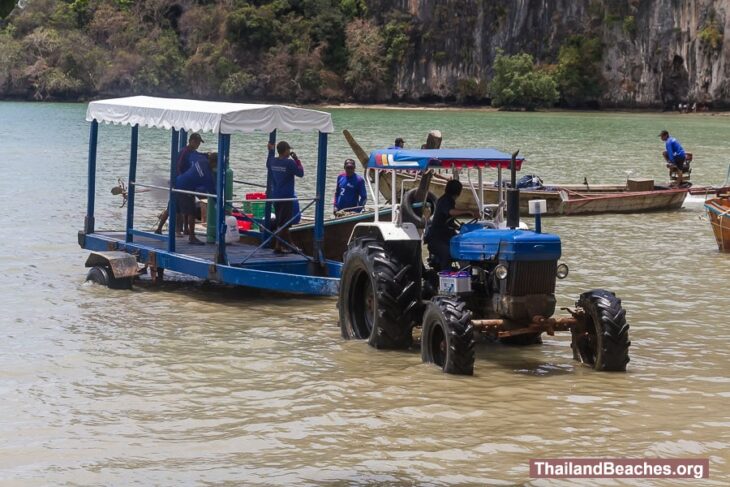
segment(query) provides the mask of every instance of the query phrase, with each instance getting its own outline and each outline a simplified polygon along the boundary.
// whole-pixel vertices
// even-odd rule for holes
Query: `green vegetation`
[[[352,100],[370,102],[388,101],[398,94],[396,82],[414,83],[412,76],[435,68],[451,77],[451,86],[440,86],[440,96],[420,92],[424,99],[454,99],[460,103],[483,103],[491,97],[495,106],[532,109],[553,104],[559,96],[566,105],[585,105],[601,95],[600,62],[602,47],[597,39],[571,38],[561,49],[557,66],[537,67],[529,55],[504,56],[500,51],[493,64],[494,80],[488,84],[480,67],[487,49],[478,50],[469,34],[479,27],[467,0],[436,4],[428,20],[420,19],[384,0],[197,0],[183,3],[173,0],[28,0],[25,8],[15,10],[0,25],[0,97],[34,99],[80,99],[138,94],[245,101],[256,100],[307,102]],[[723,38],[713,17],[699,37],[710,46],[716,46]],[[491,4],[484,13],[500,22],[508,19],[508,6]],[[608,15],[601,3],[594,0],[588,5],[593,15]],[[622,17],[625,32],[636,32],[634,17]]]
[[[718,50],[721,46],[723,41],[723,34],[719,27],[717,20],[712,16],[704,25],[698,34],[698,38],[703,45],[714,51]]]
[[[531,55],[523,53],[512,56],[504,55],[501,51],[497,54],[494,64],[494,76],[490,88],[493,106],[511,109],[518,108],[524,108],[530,110],[540,107],[549,107],[557,101],[558,95],[555,82],[551,75],[545,71],[536,68]]]
[[[603,56],[603,46],[598,38],[587,38],[577,35],[570,37],[560,49],[558,57],[558,63],[555,74],[555,79],[559,88],[562,102],[570,107],[595,105],[603,91],[603,81],[600,64]]]

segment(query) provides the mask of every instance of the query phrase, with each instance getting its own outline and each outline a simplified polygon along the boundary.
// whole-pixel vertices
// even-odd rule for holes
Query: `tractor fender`
[[[108,267],[111,271],[115,279],[118,279],[137,276],[138,272],[138,267],[136,257],[127,253],[120,251],[116,251],[98,252],[91,252],[85,263],[85,267],[96,267],[94,266]]]
[[[391,241],[417,241],[420,243],[421,237],[415,225],[411,223],[404,223],[399,226],[392,222],[371,222],[367,223],[359,223],[354,228],[348,241],[351,242],[358,238],[365,237],[370,237],[378,241],[386,242]]]

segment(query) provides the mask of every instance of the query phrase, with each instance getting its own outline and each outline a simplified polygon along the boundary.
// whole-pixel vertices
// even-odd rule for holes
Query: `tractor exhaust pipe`
[[[515,229],[519,227],[519,218],[520,192],[516,183],[516,160],[519,150],[517,150],[512,155],[510,170],[511,172],[511,188],[508,188],[507,193],[507,226],[511,229]]]

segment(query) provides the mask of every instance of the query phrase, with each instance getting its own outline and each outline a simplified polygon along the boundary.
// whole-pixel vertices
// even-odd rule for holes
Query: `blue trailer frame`
[[[138,262],[156,270],[168,270],[220,283],[259,288],[283,292],[316,295],[334,295],[338,293],[341,263],[324,259],[324,211],[328,133],[333,131],[330,113],[273,105],[253,105],[146,97],[140,96],[92,102],[87,112],[90,128],[88,160],[87,210],[83,230],[77,235],[82,248],[96,252],[118,251],[134,256]],[[275,144],[277,130],[318,130],[318,151],[315,196],[314,251],[312,257],[301,254],[276,255],[266,246],[279,233],[271,230],[262,231],[260,245],[226,244],[224,203],[233,197],[226,194],[225,175],[228,166],[231,134],[264,131],[269,132],[269,141]],[[216,193],[207,197],[216,201],[215,246],[194,246],[175,239],[175,192],[181,192],[173,187],[178,154],[187,142],[187,133],[193,131],[212,131],[217,134],[218,151]],[[134,228],[135,188],[149,186],[136,181],[139,125],[171,129],[170,172],[169,202],[169,230],[165,236]],[[126,224],[123,231],[96,231],[94,217],[99,121],[131,125],[131,136]],[[266,218],[265,229],[270,228]],[[266,199],[267,207],[272,200]]]

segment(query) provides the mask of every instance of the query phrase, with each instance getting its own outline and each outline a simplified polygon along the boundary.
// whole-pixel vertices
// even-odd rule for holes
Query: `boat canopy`
[[[317,131],[331,134],[334,130],[331,114],[321,111],[277,105],[249,104],[140,96],[93,101],[89,103],[85,120],[111,123],[169,129],[173,128],[197,132],[211,132],[224,134],[245,133],[259,131],[269,133],[274,130],[289,131]]]
[[[418,150],[384,149],[371,152],[368,164],[368,168],[387,169],[420,170],[424,171],[429,168],[446,168],[455,167],[459,168],[486,167],[509,169],[511,164],[512,156],[491,148],[474,148],[472,149],[426,149]],[[515,158],[516,170],[520,170],[524,158]]]

